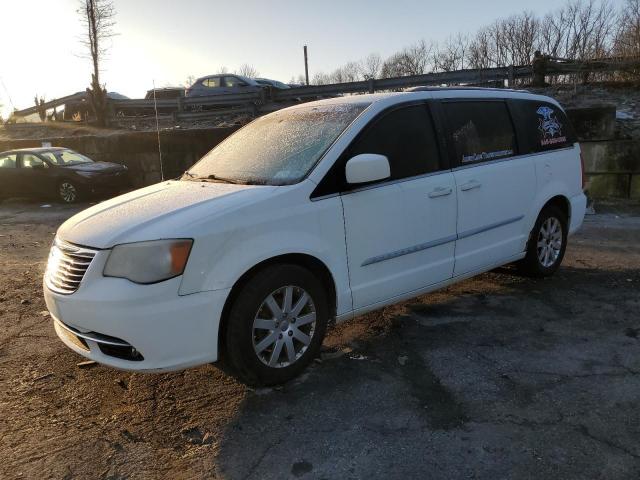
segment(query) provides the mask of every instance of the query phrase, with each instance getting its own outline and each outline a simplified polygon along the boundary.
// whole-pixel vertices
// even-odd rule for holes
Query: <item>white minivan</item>
[[[299,105],[258,118],[220,143],[178,180],[165,181],[95,205],[68,220],[58,229],[44,278],[44,295],[58,335],[69,348],[91,359],[120,369],[157,372],[216,362],[248,384],[277,384],[295,377],[318,353],[328,324],[414,297],[514,261],[531,276],[553,275],[563,259],[568,236],[581,226],[585,210],[580,149],[562,107],[551,98],[513,90],[418,88],[410,92],[344,97]]]

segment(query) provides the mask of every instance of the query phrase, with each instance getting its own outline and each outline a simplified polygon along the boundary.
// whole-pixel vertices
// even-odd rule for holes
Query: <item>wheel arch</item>
[[[337,293],[335,280],[331,271],[323,261],[312,255],[301,253],[291,253],[274,256],[261,261],[243,273],[234,284],[225,302],[220,319],[220,325],[218,337],[218,352],[222,353],[224,350],[224,346],[220,341],[225,338],[225,333],[229,311],[242,288],[259,272],[271,266],[276,265],[288,264],[297,265],[305,268],[318,276],[326,290],[330,303],[329,307],[330,319],[336,318],[337,310]]]
[[[566,196],[562,195],[557,195],[547,200],[547,201],[540,210],[540,212],[549,206],[555,206],[565,213],[567,221],[567,225],[571,224],[570,223],[571,217],[571,205],[570,201]]]

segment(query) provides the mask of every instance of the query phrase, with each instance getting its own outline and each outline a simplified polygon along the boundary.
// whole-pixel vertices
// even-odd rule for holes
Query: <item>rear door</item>
[[[20,187],[22,191],[29,194],[42,196],[47,195],[54,191],[55,184],[53,185],[54,180],[50,174],[50,166],[44,161],[36,155],[32,153],[21,153],[18,158],[18,168]]]
[[[362,153],[372,153],[386,155],[391,165],[391,179],[363,186],[347,186],[341,195],[344,213],[350,281],[355,309],[385,301],[435,283],[451,278],[453,271],[456,230],[456,202],[454,177],[441,157],[432,119],[425,102],[392,109],[372,122],[347,150],[340,168],[343,176],[345,160]]]
[[[502,100],[471,99],[467,100],[456,99],[441,102],[449,133],[450,157],[454,167],[454,174],[458,195],[457,237],[454,275],[459,275],[486,268],[504,261],[524,251],[529,232],[525,219],[533,202],[536,190],[536,176],[535,165],[531,158],[519,156],[514,125],[506,102]]]
[[[19,191],[17,187],[18,174],[17,167],[17,153],[8,153],[4,154],[0,154],[0,197],[8,197],[14,195]]]

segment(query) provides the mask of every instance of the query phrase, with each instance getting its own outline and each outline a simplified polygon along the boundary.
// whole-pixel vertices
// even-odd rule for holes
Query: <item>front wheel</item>
[[[67,180],[61,182],[58,186],[58,195],[59,199],[66,203],[73,203],[77,201],[79,194],[78,189],[75,184]]]
[[[321,282],[308,270],[296,265],[275,265],[259,272],[245,285],[236,297],[229,312],[224,331],[221,359],[223,369],[244,383],[252,385],[273,385],[283,383],[297,376],[313,359],[318,353],[326,330],[329,312],[326,292]]]
[[[548,206],[542,210],[530,235],[525,258],[518,263],[519,268],[524,274],[535,277],[546,277],[552,275],[559,267],[563,259],[566,249],[568,228],[566,216],[563,211],[554,206]]]

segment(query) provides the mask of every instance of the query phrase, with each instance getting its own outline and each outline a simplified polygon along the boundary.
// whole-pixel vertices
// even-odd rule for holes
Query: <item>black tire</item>
[[[553,275],[561,264],[566,250],[568,229],[568,221],[564,212],[556,206],[551,205],[544,208],[541,212],[530,234],[525,258],[517,263],[519,271],[528,276],[540,278],[547,277]],[[553,222],[555,219],[558,223],[561,231],[559,236],[561,240],[559,248],[551,249],[552,241],[544,238],[543,227],[549,226],[549,222]],[[539,247],[539,242],[543,241],[547,242],[547,246],[550,252],[550,257],[544,262],[544,247]],[[554,252],[557,251],[557,257]]]
[[[80,196],[80,191],[77,185],[73,182],[69,180],[62,180],[57,187],[56,194],[58,199],[64,203],[71,204],[77,202]]]
[[[220,366],[224,371],[246,384],[256,386],[265,386],[285,383],[300,374],[318,354],[325,334],[329,316],[328,298],[325,290],[319,279],[306,269],[297,265],[283,264],[268,267],[254,275],[242,288],[231,305],[223,330],[222,338]],[[307,293],[311,300],[302,311],[306,313],[288,317],[289,321],[278,319],[271,309],[263,310],[266,306],[265,302],[270,295],[274,299],[283,298],[282,303],[278,302],[278,306],[285,304],[284,291],[290,287],[294,287],[290,292],[293,299],[290,303],[294,306],[303,298],[302,292]],[[260,312],[260,319],[272,316],[267,322],[276,322],[274,328],[256,329],[254,322]],[[299,357],[292,362],[288,363],[289,344],[295,349],[300,348]],[[309,319],[311,310],[315,308],[315,324],[308,323],[299,327],[294,325],[297,318],[299,323]],[[302,341],[297,340],[298,334],[304,330],[310,338],[309,344],[305,347]],[[258,350],[263,342],[270,342],[274,338],[271,350],[265,348],[258,354]],[[266,363],[274,358],[285,360],[271,366]],[[281,350],[276,350],[279,342]]]

